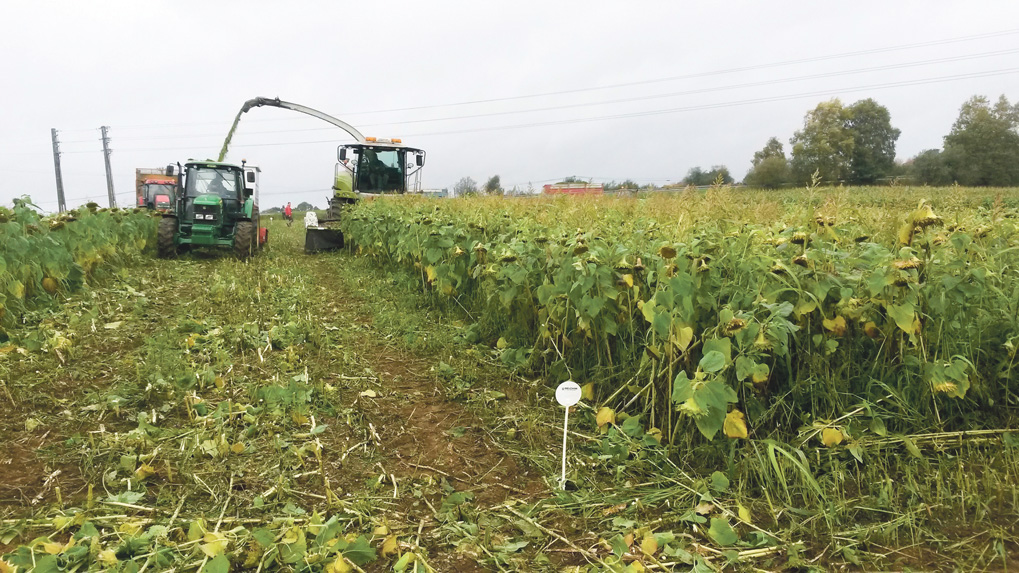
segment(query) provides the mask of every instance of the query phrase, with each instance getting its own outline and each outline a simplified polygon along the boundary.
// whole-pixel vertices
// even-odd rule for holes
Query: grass
[[[738,448],[725,440],[710,458],[688,444],[672,454],[622,419],[598,427],[596,404],[584,400],[571,417],[570,490],[557,490],[562,409],[550,405],[556,382],[505,367],[500,348],[472,341],[472,317],[455,305],[436,305],[412,271],[377,268],[370,259],[345,252],[303,256],[303,231],[274,220],[268,251],[246,263],[222,253],[201,252],[176,260],[139,259],[130,271],[28,314],[9,334],[15,350],[0,356],[0,373],[11,414],[1,422],[0,489],[0,555],[18,567],[178,569],[282,569],[394,571],[586,571],[691,570],[863,569],[998,570],[1015,565],[1019,439],[1004,426],[979,432],[872,432],[850,447],[824,448],[817,437],[824,425],[870,424],[875,409],[886,419],[910,415],[910,405],[889,391],[885,401],[846,408],[843,419],[788,421],[793,440],[753,439]],[[742,203],[719,189],[712,205],[734,217],[795,199],[795,194]],[[681,223],[695,207],[653,197]],[[913,200],[870,193],[856,201],[871,205]],[[959,205],[982,205],[978,192],[963,191]]]

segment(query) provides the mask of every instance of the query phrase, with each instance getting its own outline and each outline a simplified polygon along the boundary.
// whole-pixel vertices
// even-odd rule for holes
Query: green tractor
[[[242,259],[252,255],[265,241],[267,232],[259,227],[258,194],[259,169],[242,162],[241,166],[213,161],[189,161],[181,171],[182,176],[178,183],[177,198],[174,208],[159,221],[157,247],[158,255],[164,258],[171,257],[194,246],[230,248]]]

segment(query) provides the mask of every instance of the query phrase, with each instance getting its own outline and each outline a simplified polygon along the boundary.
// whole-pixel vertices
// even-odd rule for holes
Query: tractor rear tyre
[[[260,230],[260,215],[258,206],[254,204],[251,218],[254,225],[255,241],[256,247],[260,249],[264,247],[264,243],[261,239]]]
[[[254,225],[251,221],[241,221],[236,224],[234,232],[234,251],[237,257],[241,259],[245,259],[254,254],[257,246],[257,231]]]
[[[160,258],[170,258],[176,255],[177,251],[174,239],[178,228],[178,220],[174,217],[164,217],[159,220],[157,235],[157,253]]]

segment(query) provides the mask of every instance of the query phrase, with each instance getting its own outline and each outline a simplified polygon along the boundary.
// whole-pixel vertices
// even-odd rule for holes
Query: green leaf
[[[915,317],[914,308],[911,303],[907,302],[901,305],[887,305],[887,311],[889,315],[900,329],[908,334],[913,334],[914,330],[913,326]]]
[[[719,545],[724,546],[731,546],[737,543],[739,539],[737,534],[725,519],[721,518],[712,518],[710,527],[707,534]]]
[[[719,492],[724,492],[730,487],[730,481],[721,471],[716,471],[711,474],[711,488]]]
[[[259,528],[252,531],[252,536],[255,541],[264,548],[267,548],[271,546],[275,538],[275,534],[270,530],[263,528]]]
[[[203,573],[228,573],[230,569],[230,563],[228,558],[224,554],[220,554],[207,562],[205,566],[202,570]]]
[[[903,442],[908,452],[914,457],[918,459],[924,459],[919,449],[913,441],[907,436],[902,436]]]
[[[618,557],[621,558],[629,549],[622,535],[618,534],[610,540],[610,545],[611,543],[613,553]]]
[[[721,370],[725,367],[726,361],[725,357],[720,351],[710,351],[703,356],[699,363],[700,368],[704,371],[710,373],[715,373]]]
[[[363,566],[377,558],[376,551],[369,543],[367,539],[363,536],[359,536],[355,541],[350,543],[342,552],[344,556],[352,562],[360,566]]]
[[[110,496],[108,499],[113,502],[129,504],[135,504],[145,496],[144,492],[126,491],[114,496]]]
[[[706,354],[715,351],[719,352],[724,356],[726,366],[727,365],[732,362],[732,344],[730,338],[722,338],[718,339],[705,340],[703,347],[703,352]]]

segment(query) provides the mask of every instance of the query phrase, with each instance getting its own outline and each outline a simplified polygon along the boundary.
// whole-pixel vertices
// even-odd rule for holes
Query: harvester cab
[[[383,194],[403,193],[420,189],[420,171],[425,161],[425,151],[404,146],[400,139],[380,139],[368,136],[365,143],[349,144],[339,146],[333,188],[333,196],[330,200],[330,206],[352,202],[359,197]]]
[[[205,246],[231,248],[241,259],[250,256],[264,241],[264,233],[259,229],[258,192],[259,168],[243,164],[239,166],[225,163],[208,161],[202,162],[190,161],[183,168],[174,209],[160,220],[158,232],[158,252],[161,257],[168,257],[194,246]]]

